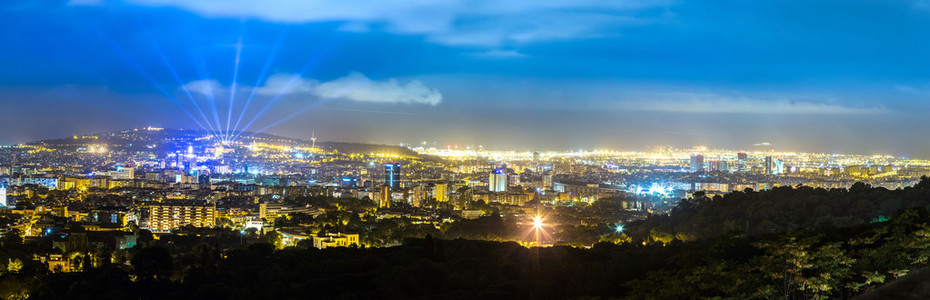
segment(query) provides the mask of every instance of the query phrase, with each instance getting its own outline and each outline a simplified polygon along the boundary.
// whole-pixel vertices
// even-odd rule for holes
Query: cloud
[[[297,74],[276,74],[271,76],[266,80],[264,85],[255,88],[255,93],[259,95],[272,96],[279,95],[302,94],[312,94],[319,82],[313,79],[304,78]]]
[[[372,81],[361,73],[353,72],[347,76],[331,81],[319,84],[314,90],[317,95],[327,98],[335,98],[366,102],[411,103],[435,105],[441,102],[442,96],[438,90],[429,88],[420,81],[416,80],[405,83],[401,83],[395,79],[389,79],[385,81]]]
[[[442,101],[442,95],[438,90],[430,88],[418,80],[403,82],[396,79],[389,79],[381,81],[372,80],[359,72],[353,72],[348,75],[331,81],[321,82],[315,79],[305,78],[295,74],[277,74],[269,77],[261,87],[254,87],[255,94],[270,97],[293,95],[308,95],[330,99],[363,102],[421,104],[436,105]],[[222,87],[216,80],[199,80],[188,83],[184,86],[192,92],[207,94],[211,92],[225,91],[229,88]],[[252,92],[253,87],[242,87],[244,93]]]
[[[887,109],[883,107],[857,107],[831,103],[824,103],[808,101],[800,101],[785,99],[768,100],[745,97],[731,97],[714,94],[689,94],[682,93],[673,95],[659,96],[652,100],[645,99],[634,101],[621,102],[618,108],[626,110],[689,113],[732,113],[755,114],[869,114],[888,113]]]
[[[512,50],[491,50],[487,51],[474,53],[472,55],[477,57],[497,59],[506,58],[520,58],[525,57],[528,55]]]
[[[124,0],[138,5],[174,7],[194,12],[207,17],[250,18],[286,23],[329,22],[342,22],[340,29],[355,32],[364,32],[375,28],[393,33],[422,35],[434,42],[451,45],[490,46],[555,39],[584,38],[603,35],[619,27],[649,24],[668,16],[664,13],[657,17],[644,12],[654,9],[661,10],[671,4],[671,0],[583,0],[569,1],[547,0],[511,0],[507,1],[473,0],[434,1],[424,0],[374,0],[338,1],[269,0],[262,1],[244,0]]]
[[[206,95],[211,95],[223,89],[221,84],[216,80],[197,80],[186,84],[181,88],[194,93],[198,93]]]

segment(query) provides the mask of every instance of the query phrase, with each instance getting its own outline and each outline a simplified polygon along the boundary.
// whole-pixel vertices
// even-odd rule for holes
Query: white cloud
[[[660,96],[655,100],[644,100],[621,102],[619,108],[626,110],[692,113],[733,113],[756,114],[874,114],[889,112],[883,107],[857,107],[831,103],[823,103],[808,101],[800,101],[785,99],[768,100],[745,97],[730,97],[713,94],[671,94],[673,95]]]
[[[223,87],[218,81],[214,80],[197,80],[185,84],[182,88],[187,90],[193,93],[198,93],[207,95],[211,95],[220,91]]]
[[[514,50],[490,50],[488,51],[471,54],[477,57],[490,58],[519,58],[526,57],[526,55],[522,53],[518,52]]]
[[[435,105],[441,102],[442,96],[438,90],[429,88],[420,81],[416,80],[405,83],[401,83],[395,79],[389,79],[385,81],[372,81],[361,73],[353,72],[347,76],[331,81],[319,84],[314,90],[317,95],[321,97],[343,99],[365,102],[406,103],[411,103]]]
[[[210,17],[252,18],[276,22],[294,23],[317,22],[343,22],[342,30],[357,32],[377,28],[400,34],[419,34],[434,42],[453,45],[490,46],[554,39],[580,38],[603,35],[619,27],[644,24],[655,21],[639,17],[638,13],[646,9],[670,5],[671,0],[580,0],[570,1],[548,0],[513,0],[503,1],[481,0],[459,0],[443,1],[421,0],[358,0],[354,1],[252,0],[124,0],[140,5],[177,7]]]
[[[303,78],[299,75],[295,74],[275,74],[268,78],[263,86],[255,88],[255,93],[259,95],[272,96],[282,94],[280,95],[299,94],[310,94],[318,84],[317,80]]]
[[[265,96],[308,95],[331,99],[362,102],[426,104],[431,105],[438,105],[442,100],[442,95],[438,90],[430,88],[418,80],[403,82],[396,79],[389,79],[381,81],[372,80],[359,72],[353,72],[348,75],[331,81],[322,82],[294,74],[277,74],[268,78],[263,86],[254,88],[255,94]],[[227,90],[214,80],[199,80],[184,85],[188,90],[204,94]],[[250,93],[253,87],[241,87],[243,93]]]

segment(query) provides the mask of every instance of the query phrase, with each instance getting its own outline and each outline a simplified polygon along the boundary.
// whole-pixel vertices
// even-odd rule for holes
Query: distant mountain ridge
[[[54,149],[73,150],[79,148],[105,144],[111,146],[131,151],[152,150],[151,145],[155,145],[155,149],[170,148],[171,144],[176,145],[191,143],[212,133],[200,130],[161,128],[140,128],[125,130],[97,133],[57,139],[48,139],[27,143],[27,145],[40,146]],[[405,156],[418,156],[419,154],[407,148],[398,146],[350,142],[317,142],[315,146],[328,151],[336,151],[342,153],[357,154],[382,153]],[[260,142],[293,146],[308,147],[314,143],[309,140],[262,133],[244,132],[240,134],[241,142]]]

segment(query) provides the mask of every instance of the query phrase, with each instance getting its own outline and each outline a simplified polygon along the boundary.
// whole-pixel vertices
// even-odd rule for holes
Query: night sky
[[[698,145],[754,151],[754,144],[766,142],[781,150],[901,155],[930,158],[930,140],[925,137],[930,106],[930,1],[616,1],[581,0],[443,1],[130,0],[12,1],[0,5],[0,145],[145,126],[200,128],[234,137],[239,128],[307,139],[313,131],[320,140],[386,143],[435,141],[437,146],[480,144],[492,149],[645,149],[661,145],[688,147]]]

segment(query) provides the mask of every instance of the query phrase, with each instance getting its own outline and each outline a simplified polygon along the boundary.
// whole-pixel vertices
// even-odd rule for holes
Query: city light
[[[67,1],[18,1],[0,17],[4,32],[0,89],[3,111],[0,120],[0,254],[0,299],[117,297],[122,298],[348,298],[375,299],[446,298],[673,299],[694,297],[741,298],[930,298],[904,289],[921,286],[929,246],[925,208],[930,207],[930,139],[924,139],[922,121],[930,110],[928,75],[930,40],[921,34],[930,23],[930,0],[812,3],[793,1],[741,1],[735,5],[686,1],[488,1],[438,5],[432,1],[275,1],[71,0]]]

